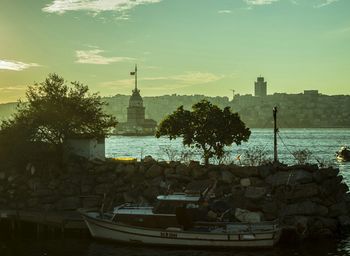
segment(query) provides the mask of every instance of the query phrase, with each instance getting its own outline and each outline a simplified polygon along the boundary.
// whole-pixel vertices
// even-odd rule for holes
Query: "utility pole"
[[[231,90],[233,94],[232,101],[234,98],[235,94],[235,90],[233,89],[231,89]]]
[[[274,126],[274,163],[277,163],[278,162],[277,145],[277,135],[278,131],[277,124],[277,107],[276,105],[273,109]]]

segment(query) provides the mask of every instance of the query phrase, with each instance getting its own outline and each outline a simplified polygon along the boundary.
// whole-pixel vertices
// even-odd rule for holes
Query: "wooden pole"
[[[274,126],[274,163],[277,163],[278,162],[277,145],[277,135],[278,131],[277,124],[277,107],[276,105],[273,109]]]

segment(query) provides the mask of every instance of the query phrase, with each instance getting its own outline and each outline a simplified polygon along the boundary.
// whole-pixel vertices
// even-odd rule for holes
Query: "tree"
[[[106,135],[109,129],[117,124],[115,118],[104,113],[103,108],[106,104],[98,94],[90,94],[88,87],[78,82],[71,82],[70,85],[61,77],[56,74],[49,74],[44,82],[30,86],[26,93],[27,102],[18,104],[17,113],[10,119],[2,123],[0,127],[0,147],[2,151],[6,151],[5,145],[20,150],[23,145],[44,143],[53,147],[56,153],[61,154],[63,141],[67,138],[74,137],[102,137]],[[16,136],[15,144],[12,140],[11,136]]]
[[[247,141],[250,135],[250,131],[241,120],[238,113],[232,113],[230,107],[226,107],[222,110],[217,106],[212,104],[206,100],[202,100],[192,106],[192,111],[185,110],[182,105],[175,111],[164,119],[160,124],[156,133],[157,138],[164,135],[168,136],[171,139],[175,139],[179,137],[183,137],[183,144],[187,146],[196,147],[203,151],[203,158],[206,165],[209,163],[209,159],[214,156],[220,159],[225,155],[224,147],[229,146],[233,143],[240,145],[242,141]]]

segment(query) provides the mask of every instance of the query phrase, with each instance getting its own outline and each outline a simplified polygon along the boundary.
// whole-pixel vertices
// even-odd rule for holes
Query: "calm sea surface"
[[[231,255],[240,256],[267,256],[272,255],[299,256],[350,255],[350,237],[336,241],[332,240],[325,240],[314,242],[305,242],[295,245],[280,245],[273,249],[255,250],[229,250],[221,251],[191,250],[185,250],[162,248],[134,247],[85,239],[21,239],[9,241],[0,241],[0,256],[13,256],[17,255],[36,256],[54,255],[61,256],[117,256],[121,255],[132,256],[156,256],[160,255],[175,256],[183,255],[204,256],[210,255],[221,256]],[[307,149],[311,152],[310,162],[332,165],[339,167],[346,183],[350,186],[350,163],[338,163],[335,158],[335,152],[343,145],[350,145],[350,129],[281,129],[278,140],[278,151],[280,161],[290,164],[297,163],[291,152]],[[165,138],[157,139],[153,137],[128,137],[114,136],[107,139],[106,144],[106,156],[111,157],[135,157],[139,159],[148,155],[160,160],[178,159],[179,155],[186,153],[193,159],[200,160],[200,155],[196,152],[188,153],[179,140],[171,141]],[[268,157],[272,158],[273,152],[273,134],[271,129],[253,129],[249,142],[228,149],[227,161],[234,161],[238,164],[237,156],[243,154],[247,149],[252,150],[257,148],[266,152]]]

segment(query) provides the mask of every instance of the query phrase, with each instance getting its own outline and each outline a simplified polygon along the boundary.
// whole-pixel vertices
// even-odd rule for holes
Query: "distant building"
[[[268,82],[264,81],[264,77],[258,77],[256,82],[255,83],[255,94],[253,94],[257,97],[265,97],[267,94],[267,83]]]
[[[64,151],[64,159],[68,159],[70,155],[77,155],[85,158],[91,160],[97,159],[101,160],[105,160],[105,140],[104,136],[103,138],[76,137],[77,138],[72,138],[65,140],[63,145]]]
[[[127,108],[127,122],[118,124],[116,129],[116,133],[122,135],[153,135],[156,129],[157,123],[154,119],[145,119],[145,108],[143,105],[143,100],[140,94],[140,90],[137,87],[137,68],[135,65],[135,71],[130,73],[130,74],[135,76],[135,87],[129,100],[129,105]]]
[[[318,90],[304,90],[304,95],[311,96],[318,96],[319,94]]]

